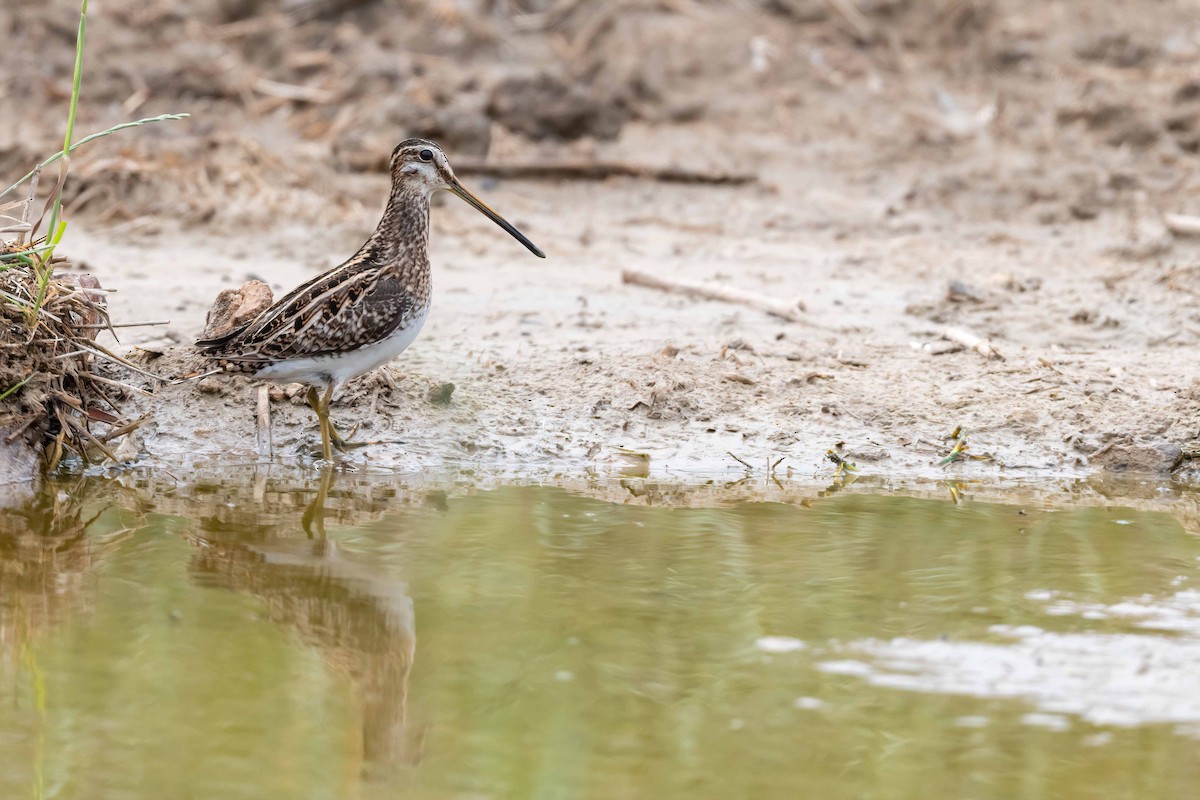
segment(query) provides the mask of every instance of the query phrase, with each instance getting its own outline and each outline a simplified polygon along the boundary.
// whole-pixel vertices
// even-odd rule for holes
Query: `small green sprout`
[[[835,477],[840,477],[848,473],[853,474],[859,471],[857,465],[845,459],[832,448],[826,451],[825,457],[835,465]]]

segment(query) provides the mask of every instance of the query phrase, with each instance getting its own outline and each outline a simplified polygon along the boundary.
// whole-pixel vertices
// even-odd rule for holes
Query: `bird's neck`
[[[403,273],[416,272],[427,272],[429,268],[428,245],[430,202],[429,194],[409,187],[403,187],[398,190],[393,190],[379,224],[361,250],[366,259],[377,265]]]

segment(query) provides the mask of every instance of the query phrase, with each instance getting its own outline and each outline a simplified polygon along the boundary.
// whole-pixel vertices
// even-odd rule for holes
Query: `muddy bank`
[[[788,212],[760,188],[689,189],[628,180],[608,183],[600,195],[587,186],[503,183],[486,195],[547,248],[546,263],[526,259],[460,203],[434,208],[435,309],[421,337],[395,364],[349,385],[333,408],[339,426],[361,425],[362,436],[387,442],[350,455],[350,463],[416,469],[467,463],[481,469],[562,467],[577,470],[628,460],[626,449],[646,454],[651,473],[736,468],[730,453],[755,464],[783,457],[797,470],[816,469],[828,449],[843,441],[845,456],[873,473],[934,476],[950,446],[943,438],[959,424],[967,430],[973,452],[992,458],[950,467],[960,475],[1071,476],[1103,470],[1168,475],[1189,459],[1200,428],[1193,341],[1194,294],[1177,284],[1196,246],[1180,240],[1170,261],[1130,266],[1088,231],[1065,230],[1053,238],[1036,226],[1004,225],[1006,246],[997,250],[991,226],[923,225],[922,233],[875,231],[855,238],[814,230],[802,239],[774,231],[770,220]],[[321,257],[312,254],[287,231],[260,235],[253,250],[235,238],[218,242],[183,231],[118,246],[90,233],[76,233],[92,271],[123,276],[110,304],[115,319],[171,319],[169,326],[125,333],[121,346],[145,368],[170,379],[205,369],[187,344],[201,331],[208,306],[219,291],[253,277],[269,279],[278,294],[333,262],[323,252],[353,252],[362,230],[347,225],[327,233]],[[124,377],[155,394],[130,399],[129,414],[152,413],[135,450],[145,462],[165,464],[200,453],[240,459],[257,455],[254,388],[241,378],[219,376],[168,387],[131,375]],[[632,266],[675,278],[724,281],[771,297],[802,298],[808,310],[797,324],[741,306],[684,298],[621,283],[621,270]],[[316,427],[298,386],[272,389],[274,455],[303,459]],[[948,324],[984,335],[1003,357],[988,358],[943,337]],[[657,208],[669,216],[644,223],[641,210]],[[843,186],[848,207],[870,200]]]
[[[729,452],[755,464],[784,456],[795,469],[812,470],[838,441],[859,467],[886,474],[940,474],[946,434],[960,424],[968,431],[973,452],[993,458],[950,467],[963,475],[1082,475],[1101,469],[1166,475],[1186,461],[1200,427],[1191,352],[1193,296],[1169,285],[1177,266],[1144,266],[1111,280],[1124,263],[1087,235],[1048,237],[1037,227],[1006,226],[1011,242],[998,252],[987,230],[940,225],[926,233],[847,238],[818,231],[806,237],[802,254],[792,236],[774,234],[760,221],[780,212],[774,197],[755,188],[693,190],[627,181],[606,185],[602,203],[584,205],[588,187],[506,184],[492,188],[488,197],[546,245],[551,257],[543,264],[524,258],[460,204],[436,207],[434,312],[420,339],[394,365],[349,385],[333,410],[339,426],[361,423],[365,437],[392,441],[349,456],[352,463],[420,468],[469,463],[484,468],[564,466],[575,470],[626,459],[624,448],[648,455],[650,471],[736,468]],[[182,235],[122,249],[94,241],[92,268],[172,260],[181,267],[170,276],[132,276],[112,303],[130,316],[175,318],[139,363],[169,378],[203,369],[185,344],[200,331],[207,305],[221,288],[265,274],[282,291],[308,273],[298,247],[283,234],[249,261],[229,242],[227,251]],[[155,418],[143,431],[145,456],[153,461],[200,453],[244,458],[256,453],[254,389],[242,379],[221,376],[155,390],[155,398],[135,401]],[[772,297],[802,297],[808,310],[799,325],[735,305],[679,297],[620,283],[620,270],[633,265],[676,278],[723,280]],[[272,390],[275,454],[290,459],[314,439],[314,422],[297,386]],[[941,336],[948,323],[986,335],[1004,358],[988,358]],[[688,225],[641,224],[625,209],[635,206],[670,209]],[[350,253],[357,244],[354,230],[329,235],[330,248]],[[743,226],[728,225],[730,207],[739,208]]]

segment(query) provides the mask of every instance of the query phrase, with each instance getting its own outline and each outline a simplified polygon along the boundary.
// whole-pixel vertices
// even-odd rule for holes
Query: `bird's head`
[[[544,253],[519,231],[465,188],[456,177],[444,152],[436,143],[424,139],[412,138],[401,142],[394,150],[391,157],[390,170],[394,186],[415,189],[422,192],[428,197],[438,190],[446,190],[456,195],[478,210],[510,234],[538,257],[545,258]]]

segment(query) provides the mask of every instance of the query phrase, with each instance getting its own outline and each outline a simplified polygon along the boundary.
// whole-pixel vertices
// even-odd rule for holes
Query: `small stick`
[[[273,452],[273,445],[271,433],[269,387],[265,384],[258,387],[256,408],[257,414],[257,446],[259,457],[266,459],[271,459]]]
[[[90,372],[87,376],[89,380],[91,380],[138,394],[145,397],[154,397],[153,393],[137,387],[100,376]]]
[[[54,390],[53,395],[57,400],[79,412],[83,412],[84,408],[81,400],[71,396],[60,390]]]
[[[744,460],[732,453],[727,451],[728,455],[743,465],[749,470],[753,470],[753,466]]]
[[[56,304],[71,300],[81,296],[96,295],[102,298],[107,295],[117,293],[118,289],[107,289],[92,287],[72,287],[70,292],[57,295],[54,300]]]
[[[111,328],[127,328],[153,326],[158,326],[170,324],[170,321],[153,321],[149,322],[128,323],[114,324],[84,324],[73,326],[80,329],[100,329],[107,330]]]
[[[134,372],[150,378],[161,383],[168,384],[172,382],[167,379],[148,371],[144,370],[125,359],[112,353],[102,346],[93,344],[93,348],[85,347],[84,349],[89,351],[96,355],[102,356],[117,363]]]
[[[198,381],[204,378],[225,373],[223,368],[218,367],[214,369],[204,372],[186,376],[169,381],[167,385],[172,386],[194,381]]]
[[[72,416],[65,416],[59,415],[60,420],[64,420],[85,439],[91,441],[94,446],[114,464],[120,464],[121,460],[87,429],[86,426],[79,422]]]
[[[326,89],[301,85],[288,84],[259,77],[252,86],[255,91],[268,96],[288,101],[301,101],[321,105],[333,102],[338,96],[336,92]]]
[[[1182,236],[1200,236],[1200,216],[1169,213],[1163,214],[1163,221],[1166,228],[1173,233]]]
[[[125,435],[131,432],[143,424],[147,420],[153,415],[147,414],[114,430],[111,431],[98,438],[101,442],[105,443]]]
[[[792,322],[803,322],[804,304],[798,299],[792,302],[780,301],[770,297],[734,287],[716,283],[670,279],[635,270],[624,270],[621,275],[623,283],[661,290],[667,292],[743,305]]]
[[[108,393],[103,385],[96,382],[91,384],[90,389],[97,395],[115,412],[119,415],[121,414],[121,409]],[[94,373],[86,372],[79,376],[79,380],[83,381],[87,381]]]
[[[951,326],[944,326],[938,331],[941,337],[973,350],[986,358],[996,358],[1003,361],[1005,357],[986,340],[963,328]]]
[[[518,162],[498,163],[469,159],[454,166],[458,174],[484,176],[501,179],[530,180],[593,180],[600,181],[615,177],[627,177],[645,179],[661,182],[720,185],[743,185],[755,182],[758,176],[750,173],[717,172],[676,167],[658,167],[644,166],[622,162],[605,162],[599,161],[544,163],[532,162],[522,163]]]

